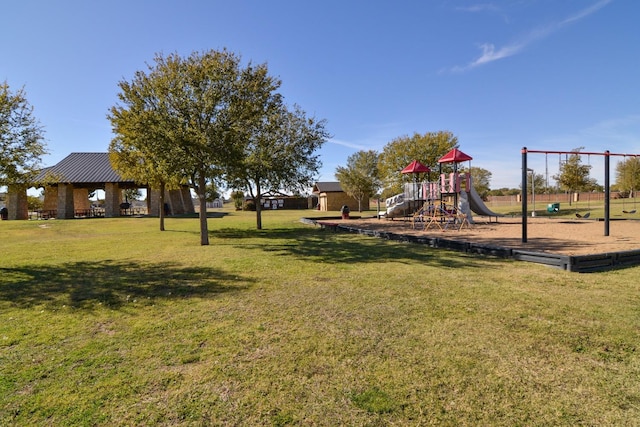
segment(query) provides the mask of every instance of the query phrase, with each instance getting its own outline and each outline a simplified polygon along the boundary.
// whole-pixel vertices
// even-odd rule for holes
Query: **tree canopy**
[[[46,153],[43,129],[33,114],[33,108],[28,102],[24,88],[19,89],[15,93],[11,91],[7,82],[0,83],[0,185],[21,184],[26,184],[40,167],[40,157]]]
[[[616,186],[622,191],[629,194],[629,197],[635,197],[635,193],[640,187],[640,158],[636,157],[631,157],[617,163],[616,168]]]
[[[315,154],[329,136],[325,129],[325,121],[307,117],[305,112],[296,104],[291,110],[285,106],[280,95],[272,94],[266,107],[265,114],[257,117],[245,128],[240,142],[243,148],[243,153],[226,172],[227,179],[237,189],[241,188],[247,191],[253,200],[256,208],[256,228],[262,229],[261,205],[260,200],[263,193],[285,191],[298,192],[307,188],[311,185],[321,165],[319,155]]]
[[[560,165],[560,169],[558,174],[553,176],[554,179],[558,181],[560,188],[568,192],[581,191],[592,191],[596,186],[596,180],[589,177],[591,165],[587,164],[583,164],[580,152],[584,147],[580,147],[572,150],[572,154],[568,155],[566,161]]]
[[[112,107],[109,117],[116,135],[110,147],[115,158],[114,165],[122,174],[136,174],[131,178],[154,185],[180,182],[187,183],[197,192],[201,207],[206,205],[206,185],[209,180],[222,177],[226,169],[240,162],[244,153],[243,137],[258,117],[264,115],[273,92],[279,87],[280,81],[268,75],[266,65],[242,65],[239,57],[231,52],[210,50],[202,53],[196,52],[184,58],[175,53],[165,56],[157,54],[153,63],[147,66],[147,72],[137,71],[131,82],[120,81],[119,105]],[[199,209],[201,245],[209,245],[206,209]],[[132,171],[120,166],[138,164]]]
[[[477,167],[470,167],[469,171],[471,175],[473,183],[473,186],[482,199],[486,200],[489,194],[490,190],[490,184],[492,173],[488,170],[483,168]]]
[[[412,161],[417,160],[429,167],[433,168],[437,167],[439,159],[452,149],[458,147],[458,138],[448,131],[439,131],[437,132],[429,132],[422,134],[414,133],[412,137],[406,136],[397,138],[385,145],[379,159],[379,167],[381,179],[383,180],[384,189],[383,196],[386,197],[402,192],[402,182],[403,178],[400,171]]]
[[[374,196],[380,190],[381,184],[379,176],[378,164],[379,156],[377,152],[373,150],[367,151],[358,151],[347,158],[347,167],[338,166],[335,174],[342,188],[349,196],[353,197],[358,201],[359,211],[362,211],[362,203],[363,199]]]

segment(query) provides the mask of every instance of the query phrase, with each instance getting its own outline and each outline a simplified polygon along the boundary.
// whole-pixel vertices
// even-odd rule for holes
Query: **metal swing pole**
[[[605,176],[604,189],[605,202],[604,211],[604,236],[609,236],[610,214],[610,151],[606,150],[604,154],[604,162],[605,160],[604,169]]]
[[[522,193],[522,243],[527,243],[527,148],[523,146],[522,151],[522,177],[521,181]]]

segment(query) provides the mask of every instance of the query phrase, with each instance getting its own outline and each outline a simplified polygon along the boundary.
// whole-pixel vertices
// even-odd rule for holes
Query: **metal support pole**
[[[523,146],[522,151],[522,185],[521,183],[522,191],[522,243],[527,243],[527,173],[527,148]]]
[[[604,180],[605,180],[604,185],[605,206],[604,209],[604,236],[609,236],[610,216],[610,153],[608,149],[604,154],[605,161],[604,170],[605,175]]]

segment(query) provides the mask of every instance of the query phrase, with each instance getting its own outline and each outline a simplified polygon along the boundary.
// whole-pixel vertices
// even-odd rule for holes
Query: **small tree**
[[[359,151],[348,157],[346,167],[338,166],[335,174],[343,190],[350,196],[355,198],[358,202],[358,206],[360,213],[362,210],[362,199],[373,197],[380,190],[381,184],[378,167],[378,160],[379,156],[377,152],[373,150],[368,151]]]
[[[567,160],[560,166],[560,172],[552,177],[558,181],[560,188],[571,193],[577,191],[588,191],[592,190],[595,184],[595,180],[590,179],[589,174],[592,166],[582,164],[582,160],[580,152],[585,147],[580,147],[572,150],[572,154],[568,156]],[[571,197],[569,202],[571,205]]]
[[[623,192],[631,197],[635,197],[635,193],[640,187],[640,158],[636,157],[630,157],[630,158],[620,162],[616,166],[616,186]]]
[[[207,183],[206,188],[206,198],[207,202],[212,202],[219,198],[220,198],[221,194],[215,182],[211,181]]]
[[[135,189],[131,188],[133,189],[126,189],[124,192],[125,200],[128,201],[135,201],[140,200],[141,196],[142,196],[139,190],[140,189]]]
[[[307,117],[305,112],[297,105],[290,111],[283,105],[281,96],[273,93],[268,102],[265,113],[245,128],[244,155],[229,170],[227,176],[235,188],[243,188],[249,193],[256,211],[256,228],[262,230],[262,207],[260,200],[265,192],[278,192],[283,191],[298,192],[310,186],[321,164],[316,152],[329,136],[325,129],[325,121]]]
[[[541,194],[548,191],[546,187],[544,175],[540,174],[533,173],[533,183],[532,180],[532,175],[527,174],[527,194],[532,194],[535,189],[535,194]],[[520,185],[520,193],[522,189],[522,185]]]
[[[143,113],[137,118],[125,111],[113,109],[110,117],[115,131],[118,135],[111,141],[109,149],[111,162],[114,168],[124,177],[141,183],[145,183],[153,190],[158,190],[159,198],[158,203],[160,232],[165,230],[165,204],[164,197],[165,189],[177,188],[182,179],[178,167],[170,162],[171,156],[166,156],[167,151],[159,151],[163,136],[161,134],[154,137],[153,128],[144,122],[149,116]],[[129,131],[128,127],[133,127],[134,131]],[[124,137],[125,132],[129,137]],[[170,145],[169,141],[164,142]]]
[[[230,196],[234,203],[234,206],[236,210],[242,210],[244,205],[244,192],[240,191],[241,190],[237,190],[232,192],[231,192]]]
[[[0,83],[0,185],[17,184],[27,184],[40,167],[40,157],[46,153],[43,129],[33,115],[33,107],[28,103],[24,89],[20,89],[16,92],[12,93],[7,82]]]
[[[39,210],[43,208],[44,203],[41,197],[28,195],[27,198],[28,211],[35,211]]]

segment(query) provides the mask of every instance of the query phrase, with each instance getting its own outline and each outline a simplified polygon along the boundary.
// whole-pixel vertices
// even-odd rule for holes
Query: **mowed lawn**
[[[328,231],[302,224],[298,219],[315,211],[269,211],[264,214],[262,231],[255,230],[255,213],[226,210],[209,219],[211,246],[200,247],[197,218],[167,218],[165,232],[159,232],[157,218],[136,218],[0,222],[0,425],[314,425],[325,426],[442,425],[461,426],[640,425],[640,268],[579,275],[534,264],[471,256],[416,245]]]

